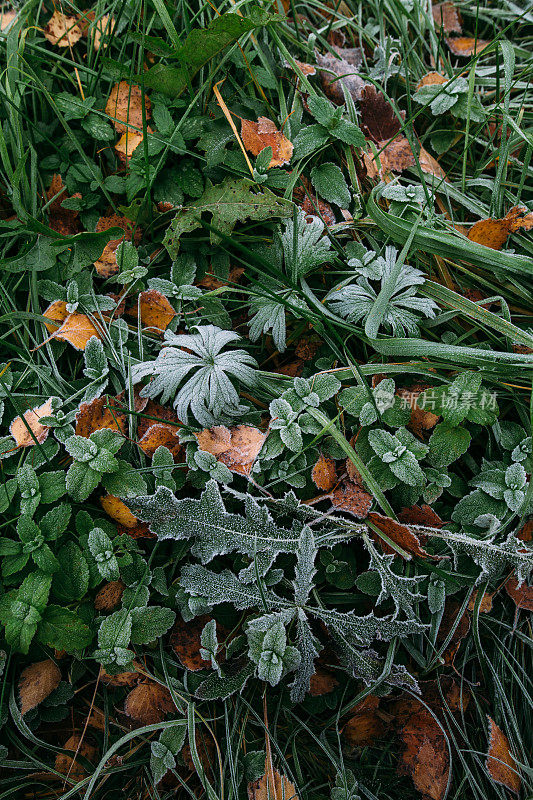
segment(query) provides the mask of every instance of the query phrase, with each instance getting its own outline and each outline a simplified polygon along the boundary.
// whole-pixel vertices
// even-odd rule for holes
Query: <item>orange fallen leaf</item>
[[[61,680],[61,672],[55,663],[50,658],[46,660],[34,663],[26,667],[21,674],[18,685],[19,696],[21,703],[21,714],[23,715],[40,704],[44,700],[56,689]]]
[[[364,747],[370,745],[377,739],[383,736],[386,730],[387,725],[383,717],[378,716],[379,705],[380,701],[378,697],[374,695],[368,695],[364,700],[359,703],[350,710],[350,717],[344,727],[342,732],[344,737],[350,746],[355,747]]]
[[[467,57],[478,54],[491,44],[490,41],[479,39],[472,37],[454,37],[445,39],[447,45],[452,53],[457,56],[463,57]]]
[[[59,300],[51,302],[42,315],[51,321],[48,323],[44,323],[45,327],[50,334],[54,334],[67,318],[69,314],[66,307],[67,305],[66,301]]]
[[[76,415],[76,421],[75,434],[87,438],[95,431],[103,428],[119,431],[125,435],[127,431],[126,418],[125,414],[116,408],[117,402],[115,398],[105,395],[95,399],[89,403],[82,403]]]
[[[76,733],[67,740],[63,746],[64,749],[72,752],[72,755],[58,753],[55,760],[55,769],[63,775],[68,776],[69,780],[75,783],[79,782],[87,776],[87,771],[77,758],[79,755],[89,761],[94,761],[98,750],[84,737]]]
[[[102,43],[102,38],[105,36],[110,36],[114,30],[115,24],[115,20],[113,16],[106,14],[100,17],[95,23],[93,27],[93,47],[95,51],[99,50]],[[103,47],[106,48],[108,44],[104,43]]]
[[[525,207],[514,206],[503,219],[498,219],[490,218],[476,222],[468,232],[468,238],[473,241],[496,250],[500,250],[506,242],[509,234],[521,230],[529,231],[533,229],[533,212],[529,211]]]
[[[140,293],[136,302],[125,312],[136,319],[140,316],[142,327],[157,332],[165,331],[169,324],[173,320],[177,313],[166,297],[156,290],[152,289]]]
[[[486,763],[486,767],[493,781],[505,787],[517,795],[519,794],[521,787],[521,779],[520,775],[517,771],[517,764],[510,751],[509,741],[507,737],[490,716],[488,716],[488,723],[489,745]]]
[[[331,491],[334,487],[337,481],[335,463],[333,459],[325,457],[321,452],[317,461],[313,467],[311,475],[313,481],[318,489],[325,491]]]
[[[63,235],[67,236],[75,234],[80,230],[79,215],[78,211],[66,209],[61,206],[65,199],[80,198],[83,196],[79,192],[69,197],[65,192],[65,187],[61,175],[56,173],[52,177],[50,185],[46,192],[46,199],[49,204],[46,210],[48,217],[48,224],[51,229]]]
[[[461,18],[460,13],[453,2],[447,1],[432,6],[432,13],[435,25],[439,29],[442,27],[445,33],[455,33],[460,34],[462,30]]]
[[[338,686],[338,682],[332,673],[320,667],[318,667],[316,672],[311,676],[310,683],[309,694],[313,697],[322,696],[330,693]]]
[[[424,86],[431,85],[438,85],[447,83],[448,79],[437,72],[432,71],[426,74],[417,84],[416,89],[418,90]]]
[[[125,713],[133,720],[141,725],[146,725],[158,723],[163,721],[166,715],[175,711],[175,706],[170,693],[167,688],[156,682],[151,681],[138,684],[127,696],[124,705]]]
[[[126,505],[117,497],[108,494],[100,498],[101,505],[104,510],[113,520],[127,528],[135,528],[139,521],[132,513]]]
[[[488,613],[492,610],[494,593],[489,593],[485,592],[482,597],[479,607],[479,613]],[[475,606],[477,601],[477,591],[474,591],[468,603],[467,607],[469,611],[474,611]]]
[[[248,794],[248,800],[298,800],[294,784],[290,781],[276,769],[269,768],[267,761],[264,775],[256,781],[248,784],[247,790]]]
[[[438,723],[429,710],[422,706],[413,698],[407,698],[406,700],[400,699],[394,706],[396,722],[399,727],[399,737],[403,745],[398,768],[398,773],[410,775],[416,789],[421,793],[424,800],[443,800],[446,792],[450,770],[449,754],[445,736]]]
[[[107,686],[120,687],[126,686],[131,687],[139,683],[143,676],[139,670],[143,669],[140,663],[134,660],[133,663],[134,670],[113,674],[107,673],[103,667],[100,668],[100,675],[101,679]]]
[[[424,438],[424,433],[434,428],[439,419],[439,416],[418,406],[416,401],[422,392],[429,387],[425,385],[414,385],[410,387],[398,389],[397,393],[411,409],[411,414],[409,422],[407,426],[416,436],[422,439]]]
[[[508,579],[505,584],[505,589],[507,593],[512,599],[517,607],[523,609],[530,611],[533,611],[533,587],[529,586],[525,581],[519,588],[517,577],[513,574]]]
[[[136,244],[139,242],[141,234],[140,230],[132,221],[125,217],[111,212],[110,214],[100,217],[96,225],[96,232],[102,232],[114,227],[122,228],[124,232],[124,236],[118,239],[112,240],[106,245],[100,257],[96,260],[94,265],[97,272],[102,278],[107,278],[119,272],[119,268],[116,257],[116,251],[120,243],[124,241],[132,241]]]
[[[406,508],[402,508],[398,515],[398,520],[406,524],[416,525],[439,528],[443,526],[444,522],[440,517],[429,505],[424,504],[421,506],[416,505]]]
[[[438,162],[425,148],[421,147],[419,153],[418,158],[420,166],[423,172],[427,174],[430,174],[441,180],[448,181],[446,174]]]
[[[21,416],[16,417],[11,423],[9,430],[10,435],[13,437],[18,447],[26,447],[35,445],[36,443],[41,444],[45,441],[49,434],[50,428],[40,423],[40,418],[50,416],[52,412],[52,400],[48,399],[43,405],[28,410]]]
[[[372,512],[368,514],[368,520],[390,539],[409,554],[418,556],[422,558],[432,558],[421,545],[419,537],[406,525],[390,518],[384,516],[377,512]],[[388,554],[399,555],[388,543],[376,535],[373,538],[379,538],[379,542],[384,552]]]
[[[332,505],[338,510],[347,512],[360,519],[366,518],[372,505],[373,500],[372,495],[351,481],[345,480],[327,496],[331,499]]]
[[[293,145],[282,132],[277,129],[273,121],[265,117],[259,117],[257,122],[244,119],[241,120],[241,137],[245,148],[256,157],[265,147],[271,146],[272,150],[272,157],[268,168],[279,167],[289,163],[293,152]]]
[[[223,426],[216,426],[211,429],[206,429],[195,435],[200,449],[216,456],[217,460],[226,465],[231,471],[246,476],[250,474],[255,460],[263,445],[266,435],[256,428],[244,424],[230,428]]]
[[[83,314],[74,313],[69,314],[59,329],[54,332],[51,338],[55,338],[70,343],[76,350],[84,350],[90,338],[94,336],[100,339],[102,338],[100,331],[89,317]]]
[[[121,600],[125,587],[121,580],[106,583],[97,593],[95,597],[94,604],[95,610],[100,611],[109,612],[118,606]]]
[[[127,161],[133,154],[135,150],[143,140],[143,134],[138,132],[128,130],[119,138],[114,146],[115,151]]]
[[[113,124],[117,132],[124,133],[129,129],[136,129],[142,132],[143,126],[143,97],[141,89],[138,85],[131,84],[123,80],[113,86],[105,108],[105,113],[112,118]],[[151,102],[148,96],[144,94],[145,119],[149,119],[151,114]]]
[[[295,59],[295,63],[303,74],[307,76],[312,76],[316,74],[316,66],[307,63],[299,61]]]
[[[0,30],[4,31],[8,29],[9,27],[17,17],[17,12],[13,10],[7,9],[0,9]]]
[[[170,638],[169,642],[170,646],[184,667],[191,671],[196,671],[209,668],[210,662],[203,659],[200,654],[201,642],[201,634],[204,627],[212,619],[207,615],[202,615],[186,622],[179,615],[170,633]],[[219,640],[224,639],[228,632],[217,623],[217,635]]]
[[[158,447],[163,446],[170,450],[175,458],[183,448],[178,437],[178,427],[163,423],[152,423],[149,427],[144,435],[138,440],[137,444],[144,453],[151,458],[154,454]]]
[[[312,218],[318,216],[324,221],[326,225],[334,225],[336,221],[336,217],[331,205],[318,196],[314,191],[310,183],[304,176],[300,176],[303,185],[295,187],[293,191],[293,200],[303,211],[306,216],[306,221],[310,222]]]
[[[59,47],[71,47],[82,38],[82,31],[78,24],[77,18],[73,16],[68,16],[59,11],[55,11],[43,31],[45,37],[50,43]]]

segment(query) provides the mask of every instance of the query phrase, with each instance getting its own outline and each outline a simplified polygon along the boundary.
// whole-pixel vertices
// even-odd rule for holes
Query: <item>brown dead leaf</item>
[[[97,748],[84,737],[82,738],[80,734],[75,733],[67,740],[63,746],[64,749],[72,752],[72,755],[58,753],[55,761],[55,769],[60,773],[76,783],[82,780],[87,776],[87,772],[85,768],[80,762],[77,756],[81,756],[91,762],[95,760],[97,753]]]
[[[318,197],[313,190],[308,180],[301,176],[301,180],[305,186],[297,186],[293,191],[293,200],[303,211],[306,216],[306,221],[310,222],[313,218],[318,216],[322,218],[326,225],[330,226],[335,224],[336,220],[335,214],[330,204]]]
[[[134,687],[143,677],[139,670],[143,669],[140,663],[134,660],[133,663],[134,670],[130,671],[113,674],[108,673],[102,666],[100,669],[100,678],[107,686],[120,687]]]
[[[118,606],[121,600],[126,585],[122,581],[117,580],[105,584],[100,588],[95,597],[94,604],[95,610],[109,612]]]
[[[61,680],[61,672],[55,663],[50,658],[46,660],[34,663],[26,667],[22,672],[19,680],[18,687],[19,696],[21,704],[21,714],[23,715],[40,704],[44,700],[56,689]]]
[[[203,659],[200,654],[201,641],[200,639],[202,631],[205,626],[212,618],[207,615],[201,615],[186,623],[179,615],[170,633],[170,646],[184,667],[191,671],[196,671],[209,668],[210,662]],[[219,641],[225,639],[229,632],[217,622],[217,636]]]
[[[102,43],[102,38],[106,36],[111,36],[115,26],[115,20],[113,16],[107,14],[101,16],[94,24],[92,28],[93,47],[95,51],[99,50]],[[107,48],[107,43],[103,43],[103,49]]]
[[[296,357],[304,361],[311,361],[316,355],[323,342],[318,336],[310,335],[312,336],[302,336],[298,341],[295,348],[295,353]]]
[[[41,444],[45,441],[49,434],[50,428],[40,423],[40,418],[50,416],[52,412],[52,400],[48,399],[43,405],[28,410],[21,416],[16,417],[11,423],[9,430],[10,435],[14,438],[18,447],[26,447],[35,445],[36,443]]]
[[[416,90],[418,90],[424,86],[431,85],[438,85],[447,83],[448,79],[437,72],[433,71],[428,73],[417,83]]]
[[[57,173],[52,176],[50,185],[46,193],[46,200],[48,204],[46,211],[48,218],[48,224],[51,229],[65,236],[74,235],[80,231],[79,215],[78,211],[63,208],[62,204],[66,199],[79,198],[83,197],[79,192],[69,197],[65,192],[65,187],[61,175]]]
[[[368,514],[368,520],[374,524],[377,528],[387,536],[396,544],[411,555],[415,555],[424,558],[433,558],[424,549],[421,545],[419,537],[406,525],[384,516],[377,512],[372,512]],[[388,554],[399,555],[389,544],[375,533],[374,538],[378,540],[384,552]]]
[[[69,314],[66,307],[67,305],[66,301],[57,300],[52,302],[45,310],[42,315],[51,321],[48,323],[44,323],[45,327],[50,334],[54,334],[67,318]]]
[[[124,216],[113,213],[100,217],[96,225],[96,232],[106,231],[114,227],[118,227],[124,229],[124,236],[118,239],[110,241],[105,247],[101,255],[94,265],[97,272],[102,278],[107,278],[119,272],[119,268],[116,257],[116,250],[121,242],[133,240],[134,244],[138,244],[141,236],[141,231],[133,222]]]
[[[423,504],[422,506],[414,505],[408,508],[402,508],[398,516],[398,520],[406,524],[417,525],[439,528],[443,526],[444,522],[440,517],[429,505]]]
[[[143,436],[138,440],[137,444],[144,453],[151,458],[159,446],[164,446],[168,448],[175,458],[182,451],[182,446],[178,438],[178,427],[163,423],[152,423]]]
[[[212,777],[213,775],[214,766],[217,762],[217,755],[215,745],[211,735],[205,733],[203,729],[198,726],[195,732],[195,741],[197,753],[201,764],[207,776]],[[196,773],[196,766],[192,758],[190,745],[187,741],[181,752],[181,757],[187,769],[192,773]],[[274,798],[269,799],[274,800]]]
[[[312,470],[311,476],[314,483],[317,488],[323,491],[329,492],[333,489],[337,481],[335,463],[333,459],[327,457],[320,453],[319,457]]]
[[[111,117],[114,126],[117,132],[124,133],[129,130],[143,131],[143,101],[141,88],[137,85],[133,85],[123,80],[113,86],[105,108],[106,114]],[[146,94],[144,98],[145,116],[149,120],[151,113],[151,101]]]
[[[509,741],[507,737],[490,716],[488,716],[488,725],[489,745],[486,763],[486,767],[491,777],[494,782],[505,787],[517,795],[520,793],[521,785],[521,779],[520,775],[517,771],[517,763],[510,751]]]
[[[354,708],[350,710],[350,717],[344,727],[342,732],[349,745],[353,747],[364,747],[372,744],[376,739],[381,738],[387,729],[387,725],[384,718],[378,715],[380,701],[378,697],[374,695],[368,695],[364,700],[357,704]]]
[[[175,706],[170,693],[168,689],[160,684],[152,681],[139,684],[127,695],[124,706],[125,713],[133,720],[141,725],[146,725],[158,723],[163,721],[166,715],[175,711]]]
[[[78,350],[85,350],[87,343],[92,336],[96,336],[99,340],[103,337],[93,321],[87,315],[76,313],[72,313],[67,316],[61,327],[54,332],[51,338],[55,338],[59,340],[66,341]]]
[[[522,541],[529,542],[533,541],[533,519],[528,519],[523,525],[520,529],[517,534],[517,538]]]
[[[216,426],[210,429],[205,429],[199,433],[195,434],[200,449],[216,456],[217,460],[226,465],[231,471],[246,476],[250,474],[255,460],[263,445],[266,435],[256,428],[245,425],[234,426],[236,427]]]
[[[177,313],[170,303],[168,299],[157,290],[152,289],[140,293],[138,297],[132,305],[127,309],[126,314],[136,319],[140,317],[142,327],[153,332],[164,332]]]
[[[421,147],[419,153],[418,159],[422,170],[425,174],[430,174],[441,180],[448,181],[446,174],[438,162],[425,148]]]
[[[270,146],[272,149],[272,158],[269,164],[269,168],[282,166],[289,163],[293,152],[293,145],[282,132],[277,129],[275,123],[271,120],[265,117],[259,117],[257,122],[244,119],[241,120],[241,136],[244,146],[252,155],[257,156],[266,147]]]
[[[507,593],[512,599],[517,607],[523,609],[533,612],[533,587],[529,586],[525,581],[519,588],[517,577],[513,574],[508,579],[505,584],[505,589]]]
[[[207,272],[204,276],[196,285],[200,286],[209,290],[219,289],[223,286],[238,284],[244,272],[244,267],[236,266],[230,267],[228,278],[227,280],[223,280],[218,277],[212,272]]]
[[[446,34],[454,33],[459,34],[462,32],[462,23],[460,13],[453,2],[447,1],[432,6],[432,11],[435,27],[438,29],[442,28]]]
[[[295,59],[295,62],[298,67],[305,76],[312,76],[316,74],[316,66],[303,62],[299,61]],[[289,66],[291,65],[286,65]]]
[[[248,794],[248,800],[298,800],[295,786],[283,775],[276,769],[269,769],[267,761],[265,769],[265,773],[261,778],[254,782],[249,783],[247,788]]]
[[[105,395],[95,399],[89,403],[82,403],[76,415],[76,422],[75,433],[87,439],[94,431],[106,428],[116,431],[120,431],[125,436],[127,432],[126,415],[117,408],[117,402],[115,398]]]
[[[448,47],[453,54],[460,57],[469,57],[478,54],[491,44],[490,41],[479,39],[472,37],[453,37],[445,40]]]
[[[78,24],[77,18],[73,16],[68,16],[59,11],[55,11],[49,21],[43,32],[45,37],[50,43],[59,47],[71,47],[82,38],[82,31]]]
[[[338,682],[332,673],[320,667],[318,667],[316,672],[311,676],[309,694],[313,697],[322,696],[330,693],[338,686]]]
[[[363,519],[367,516],[373,501],[372,495],[351,481],[345,480],[336,488],[328,496],[331,500],[333,506],[338,510],[347,512],[353,515],[359,519]]]
[[[377,144],[382,144],[398,134],[402,126],[402,119],[396,115],[391,105],[382,93],[370,84],[366,84],[362,90],[359,102],[359,107],[361,118],[361,129],[366,137],[370,138]]]
[[[370,148],[362,153],[363,161],[368,177],[371,179],[377,178],[386,179],[391,172],[396,172],[400,173],[410,167],[415,165],[415,159],[410,145],[406,137],[402,136],[398,136],[387,144],[383,142],[376,144],[377,154]]]
[[[468,233],[468,238],[473,241],[496,250],[500,250],[505,243],[510,233],[516,232],[522,230],[528,231],[533,229],[533,212],[529,212],[525,207],[514,206],[503,219],[498,219],[490,218],[476,222],[472,227]]]
[[[431,713],[425,708],[418,704],[418,709],[409,714],[410,708],[401,710],[402,699],[396,704],[397,714],[397,724],[400,720],[399,736],[404,748],[401,754],[398,770],[399,774],[406,774],[411,776],[414,786],[421,793],[423,800],[443,800],[447,787],[450,768],[449,755],[445,735]]]
[[[411,416],[407,427],[419,438],[424,439],[424,433],[435,427],[439,419],[439,416],[419,407],[416,401],[420,394],[429,387],[425,385],[414,385],[407,388],[399,388],[397,393],[408,405],[411,410]]]
[[[365,83],[358,73],[358,69],[362,62],[362,53],[360,48],[342,48],[335,45],[333,49],[337,52],[338,57],[330,53],[323,55],[317,54],[317,63],[319,67],[319,74],[323,90],[327,97],[338,105],[343,105],[345,101],[343,88],[356,100],[360,99]]]
[[[479,613],[488,613],[492,610],[494,593],[487,593],[485,592],[482,597],[479,607]],[[477,590],[472,595],[466,608],[470,611],[474,611],[477,599]]]

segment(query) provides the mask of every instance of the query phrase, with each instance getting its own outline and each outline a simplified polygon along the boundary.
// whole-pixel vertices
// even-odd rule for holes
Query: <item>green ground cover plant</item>
[[[88,8],[31,1],[3,7],[1,18],[0,133],[0,561],[0,798],[207,798],[211,800],[357,800],[533,797],[531,631],[533,548],[532,430],[533,324],[531,305],[533,258],[531,5],[494,0],[482,4],[401,0],[182,2],[115,0]]]

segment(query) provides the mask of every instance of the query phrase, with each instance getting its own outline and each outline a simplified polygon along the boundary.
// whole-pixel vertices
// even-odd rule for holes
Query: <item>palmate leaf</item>
[[[274,523],[267,509],[259,505],[251,495],[245,495],[245,516],[227,512],[216,481],[210,480],[199,500],[189,499],[178,500],[167,487],[159,487],[154,495],[125,500],[126,504],[137,517],[150,525],[151,531],[161,539],[187,539],[192,537],[196,539],[191,552],[205,564],[215,557],[235,551],[252,558],[257,555],[259,572],[264,574],[279,553],[296,553],[299,547],[301,527],[290,531]],[[250,579],[256,580],[252,564]]]
[[[133,381],[137,382],[145,377],[152,376],[152,381],[141,390],[141,396],[153,399],[161,394],[161,402],[165,403],[172,398],[179,420],[187,425],[189,412],[202,425],[208,427],[231,419],[243,413],[247,408],[239,404],[239,394],[234,385],[235,380],[246,386],[252,386],[256,379],[255,368],[257,364],[254,358],[242,349],[222,352],[227,345],[240,339],[239,335],[231,331],[226,331],[212,325],[196,327],[196,333],[191,335],[177,335],[167,331],[163,348],[154,361],[140,363],[133,367]]]

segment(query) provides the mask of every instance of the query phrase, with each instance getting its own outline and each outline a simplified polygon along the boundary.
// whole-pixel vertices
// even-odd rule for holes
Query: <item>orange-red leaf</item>
[[[335,465],[334,460],[325,456],[321,453],[312,470],[312,479],[318,489],[325,491],[331,491],[334,487],[337,481]]]
[[[164,332],[170,323],[176,315],[176,311],[172,306],[167,298],[158,291],[152,289],[140,293],[137,301],[125,312],[136,319],[140,317],[142,327],[150,330],[154,332]]]
[[[271,120],[265,117],[259,117],[257,122],[244,119],[241,120],[241,137],[245,148],[256,157],[265,147],[271,146],[272,150],[272,158],[269,164],[269,168],[282,166],[289,163],[293,152],[293,145],[275,125]]]
[[[518,795],[521,787],[521,778],[517,770],[517,765],[515,760],[510,751],[510,745],[507,737],[490,716],[488,718],[489,747],[486,762],[486,767],[493,781],[505,787],[514,793]]]
[[[373,500],[372,495],[351,481],[345,480],[328,495],[334,507],[338,510],[350,513],[361,520],[366,517],[372,505]]]
[[[505,589],[507,593],[512,599],[517,607],[523,609],[530,611],[533,611],[533,587],[529,586],[525,581],[519,588],[517,577],[513,574],[508,579],[505,584]]]
[[[125,435],[127,430],[125,414],[116,408],[116,399],[106,396],[93,399],[90,403],[82,403],[76,415],[76,424],[75,433],[83,437],[88,438],[94,431],[106,428],[120,432]]]
[[[479,39],[472,37],[455,37],[453,38],[447,38],[445,41],[450,50],[454,55],[462,57],[469,57],[473,55],[478,54],[492,43],[490,41]]]

